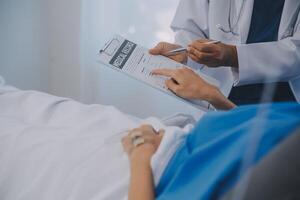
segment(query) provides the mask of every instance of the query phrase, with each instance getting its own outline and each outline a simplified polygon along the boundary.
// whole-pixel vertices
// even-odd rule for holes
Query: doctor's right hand
[[[210,40],[197,40],[192,42],[192,43],[188,45],[188,55],[191,59],[200,64],[203,64],[209,67],[218,67],[225,66],[238,68],[238,58],[236,46],[224,44],[219,42],[220,43],[214,44],[209,44]]]
[[[181,47],[180,45],[168,43],[166,42],[160,42],[153,48],[149,50],[149,53],[153,55],[162,55],[167,57],[171,59],[181,63],[184,64],[188,61],[187,60],[188,57],[186,52],[184,52],[174,55],[169,56],[166,54],[170,51]]]

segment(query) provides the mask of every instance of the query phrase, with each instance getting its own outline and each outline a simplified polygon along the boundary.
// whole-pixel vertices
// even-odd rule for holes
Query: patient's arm
[[[124,149],[127,152],[130,162],[131,177],[128,198],[130,200],[154,200],[155,198],[153,178],[151,166],[151,158],[158,148],[163,136],[163,130],[157,132],[150,126],[145,125],[140,128],[132,130],[128,135],[129,136],[124,137],[122,141]],[[134,135],[139,135],[135,137],[142,139],[146,143],[142,143],[135,147],[133,141]]]
[[[153,71],[153,75],[160,75],[170,77],[166,82],[166,87],[177,95],[181,97],[186,99],[197,100],[203,100],[207,101],[213,105],[216,109],[223,110],[228,110],[234,108],[236,105],[229,100],[220,92],[218,88],[210,84],[205,81],[198,75],[192,70],[186,67],[184,67],[177,69],[158,69]]]
[[[131,158],[131,165],[130,169],[131,173],[130,186],[128,198],[130,200],[153,200],[155,199],[154,188],[152,172],[149,160],[143,160],[143,158]]]

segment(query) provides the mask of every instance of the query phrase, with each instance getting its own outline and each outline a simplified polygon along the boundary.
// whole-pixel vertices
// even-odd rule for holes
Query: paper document
[[[160,68],[169,68],[173,69],[184,66],[184,65],[168,58],[163,56],[155,56],[148,53],[148,49],[137,44],[122,37],[123,36],[116,35],[106,43],[104,47],[99,51],[100,61],[107,66],[124,73],[129,76],[149,85],[159,90],[172,96],[188,103],[202,110],[206,110],[210,108],[209,103],[204,101],[193,101],[184,99],[177,96],[165,87],[165,80],[167,80],[167,77],[155,76],[151,74],[152,70]],[[219,82],[213,78],[197,72],[200,76],[208,82],[218,87],[219,87]]]

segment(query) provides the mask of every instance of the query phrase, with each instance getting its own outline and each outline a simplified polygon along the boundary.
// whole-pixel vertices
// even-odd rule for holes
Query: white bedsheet
[[[158,151],[152,160],[152,166],[156,185],[164,169],[185,134],[191,129],[193,125],[187,125],[183,129],[176,127],[165,127],[159,119],[149,118],[145,120],[135,119],[124,114],[111,106],[93,105],[84,105],[72,100],[53,96],[33,91],[22,91],[3,85],[0,89],[0,200],[98,200],[103,199],[114,200],[126,199],[129,180],[129,163],[120,143],[121,133],[125,130],[137,127],[145,123],[150,124],[157,128],[166,128],[166,134]]]

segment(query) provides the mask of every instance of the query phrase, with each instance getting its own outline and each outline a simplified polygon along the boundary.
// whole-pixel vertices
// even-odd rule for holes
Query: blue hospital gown
[[[187,199],[191,200],[206,199],[215,199],[230,189],[242,175],[241,171],[242,161],[246,152],[252,144],[254,138],[260,137],[252,164],[256,163],[261,159],[280,142],[294,132],[300,125],[300,105],[295,103],[282,103],[280,104],[267,104],[259,106],[254,105],[250,106],[240,107],[228,112],[217,112],[208,114],[202,119],[191,133],[185,138],[185,142],[177,151],[169,163],[156,189],[156,195],[158,200],[180,200]],[[263,113],[258,110],[264,108]]]

